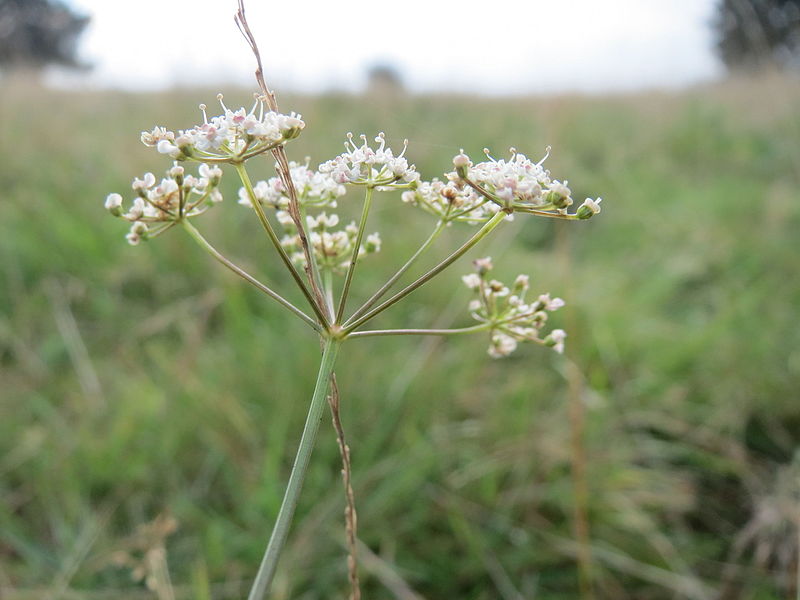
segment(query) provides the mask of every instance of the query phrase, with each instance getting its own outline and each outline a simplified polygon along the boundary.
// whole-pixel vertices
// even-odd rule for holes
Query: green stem
[[[228,259],[214,248],[202,235],[197,229],[185,219],[181,223],[185,229],[195,241],[215,259],[249,283],[278,302],[299,317],[317,331],[321,331],[320,326],[310,317],[301,310],[267,286],[256,279]]]
[[[326,268],[323,273],[323,282],[324,292],[328,308],[328,312],[331,316],[332,319],[334,314],[333,285],[333,274],[331,268]]]
[[[278,252],[282,260],[309,303],[324,329],[329,327],[328,321],[321,308],[314,298],[280,242],[259,201],[254,192],[253,187],[246,170],[244,164],[236,163],[234,166],[247,192],[251,203],[259,219],[263,228]]]
[[[401,335],[439,335],[441,336],[467,334],[489,330],[494,325],[491,323],[484,323],[476,326],[454,329],[398,329],[376,330],[370,330],[350,333],[348,338],[378,336]]]
[[[465,243],[435,267],[402,290],[346,327],[343,333],[348,334],[356,328],[369,320],[421,286],[444,270],[489,234],[500,224],[507,215],[506,211],[500,211],[484,224],[481,229],[477,232]]]
[[[365,198],[357,235],[353,251],[347,273],[345,279],[336,316],[335,322],[339,324],[343,315],[351,283],[355,270],[362,239],[371,205],[373,192],[373,187],[369,185],[366,189]]]
[[[515,212],[520,212],[528,214],[532,214],[538,216],[566,220],[581,220],[574,214],[567,214],[548,212],[531,208],[514,207]]]
[[[443,220],[439,220],[434,230],[422,245],[400,269],[379,289],[350,317],[345,325],[346,326],[360,317],[378,301],[416,261],[432,244],[445,228],[447,222]]]
[[[327,338],[324,343],[322,358],[314,391],[299,446],[282,503],[266,550],[249,596],[247,600],[263,600],[268,591],[275,573],[280,554],[285,543],[302,487],[326,402],[327,393],[336,358],[341,341],[337,339]]]

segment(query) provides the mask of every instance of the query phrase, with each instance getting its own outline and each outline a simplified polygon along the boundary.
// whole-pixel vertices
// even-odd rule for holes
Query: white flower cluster
[[[549,211],[567,216],[567,208],[573,204],[571,191],[566,182],[551,179],[549,171],[543,168],[542,164],[549,155],[549,151],[541,161],[534,163],[524,155],[512,148],[510,160],[497,160],[490,155],[488,149],[483,149],[489,160],[475,164],[462,152],[453,159],[455,170],[447,175],[451,181],[462,180],[472,184],[488,199],[500,207],[507,207],[522,211],[529,209],[540,211]],[[573,216],[582,219],[586,219],[600,212],[599,200],[586,199]]]
[[[404,156],[407,146],[407,141],[404,142],[404,148],[398,156],[394,156],[393,151],[385,146],[386,142],[384,133],[380,133],[374,140],[380,145],[375,150],[369,146],[365,135],[361,135],[362,145],[357,147],[352,133],[348,133],[348,140],[345,144],[346,152],[320,165],[319,169],[320,173],[329,174],[337,183],[365,185],[376,187],[398,187],[419,180],[419,176],[413,165],[409,165]],[[392,185],[403,182],[397,186]]]
[[[475,292],[477,298],[470,301],[469,308],[472,316],[478,321],[489,325],[490,339],[488,354],[494,358],[506,357],[515,350],[519,341],[532,341],[554,348],[558,353],[563,353],[566,334],[562,329],[554,329],[544,339],[539,335],[548,319],[548,313],[562,307],[565,302],[559,298],[553,298],[548,294],[541,295],[534,301],[526,303],[525,296],[529,286],[529,278],[525,275],[519,275],[511,288],[487,276],[493,267],[491,259],[487,257],[473,261],[477,271],[462,277],[466,286]]]
[[[133,179],[132,188],[136,194],[128,211],[123,210],[123,197],[117,193],[110,193],[105,200],[105,208],[113,215],[131,222],[132,226],[126,237],[130,244],[136,245],[141,241],[158,234],[185,218],[195,217],[205,212],[212,205],[223,200],[218,188],[222,174],[221,168],[203,163],[198,168],[198,176],[186,175],[183,167],[176,163],[167,172],[167,176],[158,182],[152,172],[145,173],[141,179],[137,178]],[[152,232],[150,227],[155,224],[166,224]]]
[[[358,228],[354,222],[349,223],[344,229],[332,230],[340,224],[339,215],[322,212],[317,216],[306,216],[306,226],[309,245],[319,266],[323,270],[327,269],[335,273],[341,273],[347,270],[356,243]],[[293,220],[288,212],[279,210],[276,214],[278,220],[287,232],[281,242],[295,264],[305,266],[305,256],[302,250],[301,242]],[[381,240],[378,233],[373,233],[364,238],[358,252],[358,257],[377,252],[381,249]]]
[[[158,152],[179,160],[187,159],[224,161],[232,159],[246,159],[278,146],[286,141],[297,137],[305,125],[300,116],[294,113],[288,115],[265,110],[263,98],[258,97],[252,108],[248,111],[243,107],[236,110],[229,109],[224,105],[221,93],[218,97],[224,113],[209,119],[206,113],[206,106],[201,104],[204,122],[187,130],[179,130],[177,134],[162,127],[155,127],[151,132],[142,132],[141,140],[145,145],[157,148]]]
[[[419,207],[446,222],[456,221],[476,224],[487,220],[499,211],[500,207],[479,194],[472,188],[465,184],[463,180],[453,180],[446,182],[435,178],[429,182],[423,181],[412,184],[412,188],[403,192],[401,197],[404,202]]]
[[[301,164],[291,161],[289,165],[292,180],[296,191],[299,204],[306,207],[337,207],[337,200],[347,192],[344,185],[335,181],[330,175],[309,169],[308,162]],[[275,176],[265,181],[258,181],[253,187],[254,193],[259,202],[285,211],[289,205],[290,199],[287,191],[280,177]],[[248,192],[244,187],[239,190],[239,205],[252,206]]]

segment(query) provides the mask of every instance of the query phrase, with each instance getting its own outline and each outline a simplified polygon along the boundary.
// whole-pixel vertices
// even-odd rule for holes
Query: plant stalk
[[[477,232],[466,242],[436,266],[408,286],[346,327],[344,331],[348,334],[361,325],[388,308],[407,295],[415,290],[440,273],[488,235],[498,226],[507,215],[505,211],[500,211],[484,224],[481,229]]]
[[[355,332],[348,335],[349,338],[400,335],[417,335],[440,336],[467,334],[490,330],[495,323],[488,322],[479,325],[456,329],[400,329],[370,330]]]
[[[247,192],[251,203],[263,228],[278,252],[283,262],[312,308],[324,329],[328,328],[329,324],[323,309],[325,305],[318,302],[305,283],[281,244],[255,193],[244,164],[239,163],[234,166]]]
[[[274,576],[281,552],[285,544],[304,480],[326,402],[326,398],[336,358],[341,340],[327,337],[324,342],[322,358],[315,387],[301,439],[282,503],[266,550],[249,596],[247,600],[263,600],[268,591]]]
[[[310,317],[301,310],[267,286],[256,279],[228,259],[214,248],[197,229],[186,220],[182,220],[181,224],[195,241],[215,259],[249,283],[278,302],[299,317],[317,331],[321,331],[320,326]]]
[[[343,316],[348,295],[353,276],[355,271],[361,245],[362,239],[371,205],[373,193],[373,187],[369,185],[366,189],[364,204],[353,251],[343,287],[336,316],[335,323],[339,323]]]
[[[397,281],[433,243],[443,230],[447,223],[445,220],[440,220],[431,234],[422,245],[390,279],[379,289],[350,317],[345,325],[347,325],[361,316],[375,304]]]

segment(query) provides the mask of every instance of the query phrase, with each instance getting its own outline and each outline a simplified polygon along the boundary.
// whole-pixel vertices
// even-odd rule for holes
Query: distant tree
[[[371,66],[367,72],[367,91],[371,94],[398,94],[404,91],[404,85],[402,77],[398,69],[393,65],[386,63],[379,63]]]
[[[82,68],[86,66],[79,61],[76,55],[78,39],[89,22],[89,17],[76,14],[60,0],[0,0],[0,68],[6,71],[16,71],[20,70],[37,71],[48,65],[56,65],[74,68]]]
[[[716,35],[716,44],[719,55],[729,69],[756,69],[762,67],[772,67],[800,69],[800,0],[720,0],[717,6],[717,12],[713,25]]]

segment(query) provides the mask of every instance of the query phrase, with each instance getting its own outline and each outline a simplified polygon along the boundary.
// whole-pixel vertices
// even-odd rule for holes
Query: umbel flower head
[[[489,160],[473,164],[469,157],[462,151],[453,160],[455,169],[446,175],[450,181],[463,182],[488,201],[500,208],[515,212],[526,212],[543,215],[547,213],[563,218],[587,219],[600,212],[600,200],[586,199],[576,213],[568,214],[568,208],[574,204],[568,182],[551,179],[550,172],[542,167],[551,150],[548,148],[544,158],[535,163],[512,147],[510,159],[495,159],[486,148],[484,152]]]
[[[293,161],[289,163],[290,172],[299,205],[305,208],[321,208],[326,207],[335,208],[337,204],[337,199],[345,195],[346,189],[344,185],[335,181],[330,175],[316,171],[310,170],[308,159],[305,164],[299,164]],[[285,210],[289,207],[290,198],[285,185],[281,178],[276,176],[264,181],[257,181],[253,188],[254,194],[261,203],[277,209]],[[247,189],[243,186],[239,191],[239,204],[250,207],[252,203]]]
[[[199,105],[203,116],[203,123],[186,130],[179,130],[177,134],[162,127],[155,127],[151,132],[142,132],[141,141],[147,146],[156,148],[158,152],[179,160],[190,159],[207,162],[221,162],[242,161],[274,148],[298,136],[305,125],[300,115],[293,113],[288,115],[266,110],[263,97],[257,95],[254,105],[248,112],[243,106],[233,111],[225,106],[222,94],[218,94],[218,99],[223,110],[223,114],[209,118],[204,104]]]
[[[355,247],[359,227],[352,221],[342,229],[334,230],[340,223],[339,215],[322,212],[317,216],[306,216],[306,224],[308,238],[313,255],[320,269],[340,274],[346,271]],[[304,266],[306,260],[294,222],[288,212],[279,210],[276,214],[278,220],[288,233],[280,242],[296,264]],[[381,241],[379,233],[372,233],[364,239],[358,250],[357,258],[380,251]]]
[[[198,177],[185,174],[184,167],[176,163],[167,172],[165,177],[159,183],[151,172],[145,173],[143,177],[134,179],[131,186],[136,195],[127,211],[123,208],[123,197],[117,193],[112,193],[107,196],[104,206],[114,216],[122,218],[133,223],[126,238],[131,245],[137,245],[140,241],[149,239],[165,231],[181,220],[196,217],[207,211],[210,206],[222,201],[222,196],[218,189],[222,174],[221,168],[203,163],[198,166]]]
[[[490,344],[487,353],[494,358],[506,357],[515,350],[519,341],[532,341],[554,348],[558,353],[563,353],[566,334],[561,328],[553,330],[542,338],[541,331],[547,323],[549,313],[564,306],[564,301],[559,298],[551,298],[550,294],[539,295],[534,301],[526,302],[525,297],[529,288],[529,279],[527,275],[519,275],[510,288],[498,280],[488,278],[488,274],[493,269],[492,260],[488,257],[474,260],[475,272],[461,277],[464,283],[476,296],[469,304],[469,309],[473,318],[487,325],[490,333]]]
[[[430,181],[421,181],[412,185],[412,189],[404,191],[401,196],[403,201],[414,206],[417,206],[447,222],[464,222],[470,224],[478,224],[487,220],[499,211],[500,207],[479,194],[462,180],[456,179],[445,182],[435,178]]]
[[[408,143],[406,139],[402,152],[396,156],[390,148],[386,148],[385,134],[381,132],[375,139],[378,144],[378,148],[372,149],[369,145],[365,135],[361,135],[362,144],[357,147],[352,133],[348,133],[345,145],[346,152],[320,165],[318,170],[322,173],[328,174],[337,182],[343,184],[365,185],[373,187],[397,187],[398,182],[402,188],[406,184],[418,180],[419,176],[415,169],[414,165],[410,165],[404,156]]]

